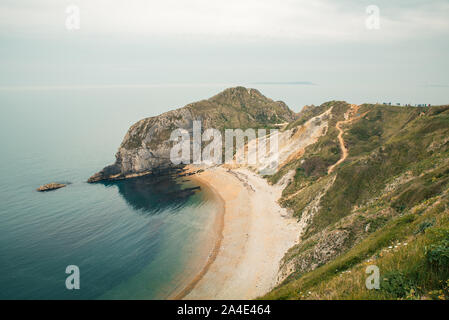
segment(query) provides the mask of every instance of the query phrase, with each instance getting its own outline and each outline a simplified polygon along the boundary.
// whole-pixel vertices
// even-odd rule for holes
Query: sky
[[[1,0],[0,5],[0,90],[7,90],[12,87],[56,87],[135,86],[173,84],[205,85],[209,84],[290,86],[297,89],[305,97],[303,103],[325,101],[333,96],[357,103],[386,99],[403,99],[409,103],[449,104],[449,0],[337,0],[163,0],[70,0]],[[79,28],[73,28],[73,7],[79,10]],[[377,11],[367,10],[374,7]]]

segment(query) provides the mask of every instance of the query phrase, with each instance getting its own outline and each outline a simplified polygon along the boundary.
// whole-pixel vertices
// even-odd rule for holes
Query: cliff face
[[[215,128],[219,130],[238,128],[244,129],[249,128],[274,127],[276,124],[290,122],[296,118],[295,113],[289,109],[285,103],[274,101],[262,95],[258,90],[241,87],[227,89],[209,99],[189,104],[182,108],[167,112],[161,115],[144,119],[139,121],[130,127],[116,155],[116,162],[89,178],[88,182],[95,182],[103,180],[116,179],[148,173],[173,167],[169,157],[173,142],[169,141],[171,132],[176,129],[181,128],[191,132],[193,121],[198,120],[202,121],[202,129]]]

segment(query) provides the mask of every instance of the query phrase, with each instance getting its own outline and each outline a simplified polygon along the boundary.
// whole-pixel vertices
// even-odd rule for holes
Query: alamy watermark
[[[80,8],[77,6],[72,4],[72,5],[67,6],[65,12],[67,16],[66,15],[65,23],[66,29],[70,31],[75,30],[79,30],[80,28]]]
[[[368,16],[365,21],[365,25],[368,30],[379,30],[380,28],[380,8],[376,5],[370,5],[366,7],[366,12]]]
[[[67,289],[70,290],[79,290],[80,288],[80,270],[78,266],[74,265],[70,265],[66,267],[65,273],[70,275],[66,278],[65,284]]]
[[[233,164],[255,166],[259,166],[261,174],[269,175],[274,174],[277,170],[279,163],[278,143],[279,133],[278,129],[260,129],[255,130],[251,128],[243,130],[241,129],[228,129],[224,130],[224,158],[223,155],[223,140],[222,133],[217,129],[209,128],[202,132],[201,121],[193,121],[192,130],[192,136],[187,129],[178,128],[171,133],[170,139],[174,144],[170,152],[170,159],[172,163],[176,165],[183,164],[203,164],[208,165]]]
[[[365,284],[367,289],[370,290],[376,289],[380,289],[380,272],[379,268],[375,265],[370,265],[366,268],[365,273],[369,275],[366,279]]]

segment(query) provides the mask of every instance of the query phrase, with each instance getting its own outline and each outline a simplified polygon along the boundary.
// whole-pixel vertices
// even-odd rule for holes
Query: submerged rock
[[[35,189],[40,192],[50,191],[65,187],[66,185],[67,184],[55,183],[50,183],[39,187],[39,188]]]

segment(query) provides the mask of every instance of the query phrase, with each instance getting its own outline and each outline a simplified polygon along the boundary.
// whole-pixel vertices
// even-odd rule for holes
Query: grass
[[[333,177],[324,177],[318,181],[311,183],[297,182],[300,183],[304,183],[301,193],[294,197],[290,199],[286,200],[281,200],[281,205],[295,208],[294,209],[294,217],[300,218],[304,209],[323,191],[330,182]],[[295,185],[294,183],[285,189],[288,195],[289,190],[294,189]]]
[[[437,152],[429,151],[427,146],[436,141],[444,141],[444,137],[449,137],[449,127],[435,131],[422,134],[422,129],[435,121],[434,117],[428,116],[424,117],[419,115],[424,111],[413,108],[409,110],[405,108],[363,105],[360,112],[369,111],[366,116],[347,130],[345,136],[349,150],[349,158],[335,170],[337,177],[334,184],[322,199],[321,208],[307,232],[308,237],[348,215],[355,206],[360,206],[382,192],[391,177],[397,176],[409,170],[422,173],[424,168],[431,169],[438,165],[449,152],[449,143],[442,144]],[[446,174],[442,176],[432,176],[421,181],[415,180],[408,190],[399,190],[404,193],[398,196],[398,200],[392,200],[394,208],[400,211],[434,195],[440,193],[447,183]],[[329,149],[320,149],[315,145],[305,154],[304,159],[313,159],[316,164],[326,160],[329,155]],[[445,118],[447,110],[436,114],[440,118]],[[323,176],[327,174],[314,170]],[[300,209],[293,206],[294,211]],[[295,189],[288,192],[294,193]],[[435,179],[428,183],[429,179]]]
[[[290,250],[284,258],[284,262],[306,257],[305,253],[313,251],[319,240],[339,228],[350,231],[350,238],[345,242],[346,248],[319,267],[307,273],[295,271],[277,288],[263,298],[272,299],[301,299],[308,298],[331,299],[409,299],[447,297],[448,245],[443,232],[448,228],[447,192],[449,185],[449,106],[427,108],[397,107],[365,104],[360,107],[359,114],[366,113],[363,118],[345,126],[344,138],[349,151],[347,160],[337,167],[333,175],[328,176],[325,167],[339,160],[339,154],[332,149],[337,145],[337,134],[332,128],[315,144],[308,147],[302,159],[286,165],[283,174],[289,170],[295,170],[294,178],[284,191],[281,204],[293,210],[296,216],[300,217],[303,211],[315,198],[335,174],[335,181],[321,199],[318,210],[302,238],[302,242]],[[381,283],[381,290],[367,290],[365,284],[365,267],[374,260],[384,277]],[[332,120],[334,124],[343,117],[345,110],[344,102],[335,104]],[[407,241],[408,246],[395,248],[395,243]],[[439,239],[431,235],[438,231],[444,235]]]
[[[331,107],[331,103],[326,103],[319,106],[305,106],[299,113],[297,119],[289,124],[284,130],[288,130],[302,125],[312,118],[317,116],[321,114]]]
[[[326,168],[336,162],[340,159],[341,153],[337,137],[339,132],[335,127],[337,121],[344,119],[345,112],[349,109],[350,105],[343,101],[331,101],[316,107],[307,107],[299,113],[297,120],[289,124],[285,129],[292,129],[303,124],[308,120],[324,112],[332,107],[332,116],[329,120],[328,129],[326,135],[320,137],[316,143],[306,148],[305,156],[300,160],[295,160],[285,165],[279,169],[277,173],[271,176],[267,177],[268,181],[273,184],[278,182],[288,171],[293,170],[297,171],[297,169],[302,167],[307,172],[307,166],[312,163],[316,165],[313,171],[311,180],[315,180],[320,177],[326,174]],[[295,181],[296,185],[302,185],[303,180],[310,180],[308,171],[303,178],[295,175]],[[305,162],[302,161],[304,158]]]
[[[296,118],[295,113],[288,108],[286,104],[280,101],[274,101],[262,95],[261,93],[254,89],[249,90],[241,87],[227,89],[211,98],[189,104],[182,108],[167,112],[159,116],[148,118],[141,120],[132,126],[128,132],[128,136],[123,142],[122,147],[129,150],[133,150],[144,147],[154,150],[169,139],[171,132],[179,126],[185,129],[190,129],[192,120],[202,120],[204,128],[214,128],[222,131],[226,129],[234,129],[239,128],[243,130],[248,128],[259,129],[263,129],[277,128],[276,124],[286,122],[293,122]],[[155,124],[157,129],[153,132]],[[145,146],[141,145],[145,142]]]
[[[396,218],[387,223],[383,228],[373,233],[360,243],[328,264],[303,275],[298,279],[277,288],[263,298],[268,299],[400,299],[441,298],[449,298],[447,294],[447,282],[449,278],[449,259],[448,252],[449,230],[448,201],[447,196],[443,201],[429,209],[421,216],[414,213],[410,213]],[[365,271],[367,265],[375,265],[379,267],[382,280],[380,290],[368,290],[365,285],[366,275]],[[421,224],[430,219],[435,219],[435,225],[426,229],[425,232],[415,233]],[[433,252],[436,258],[431,261],[429,252]]]

